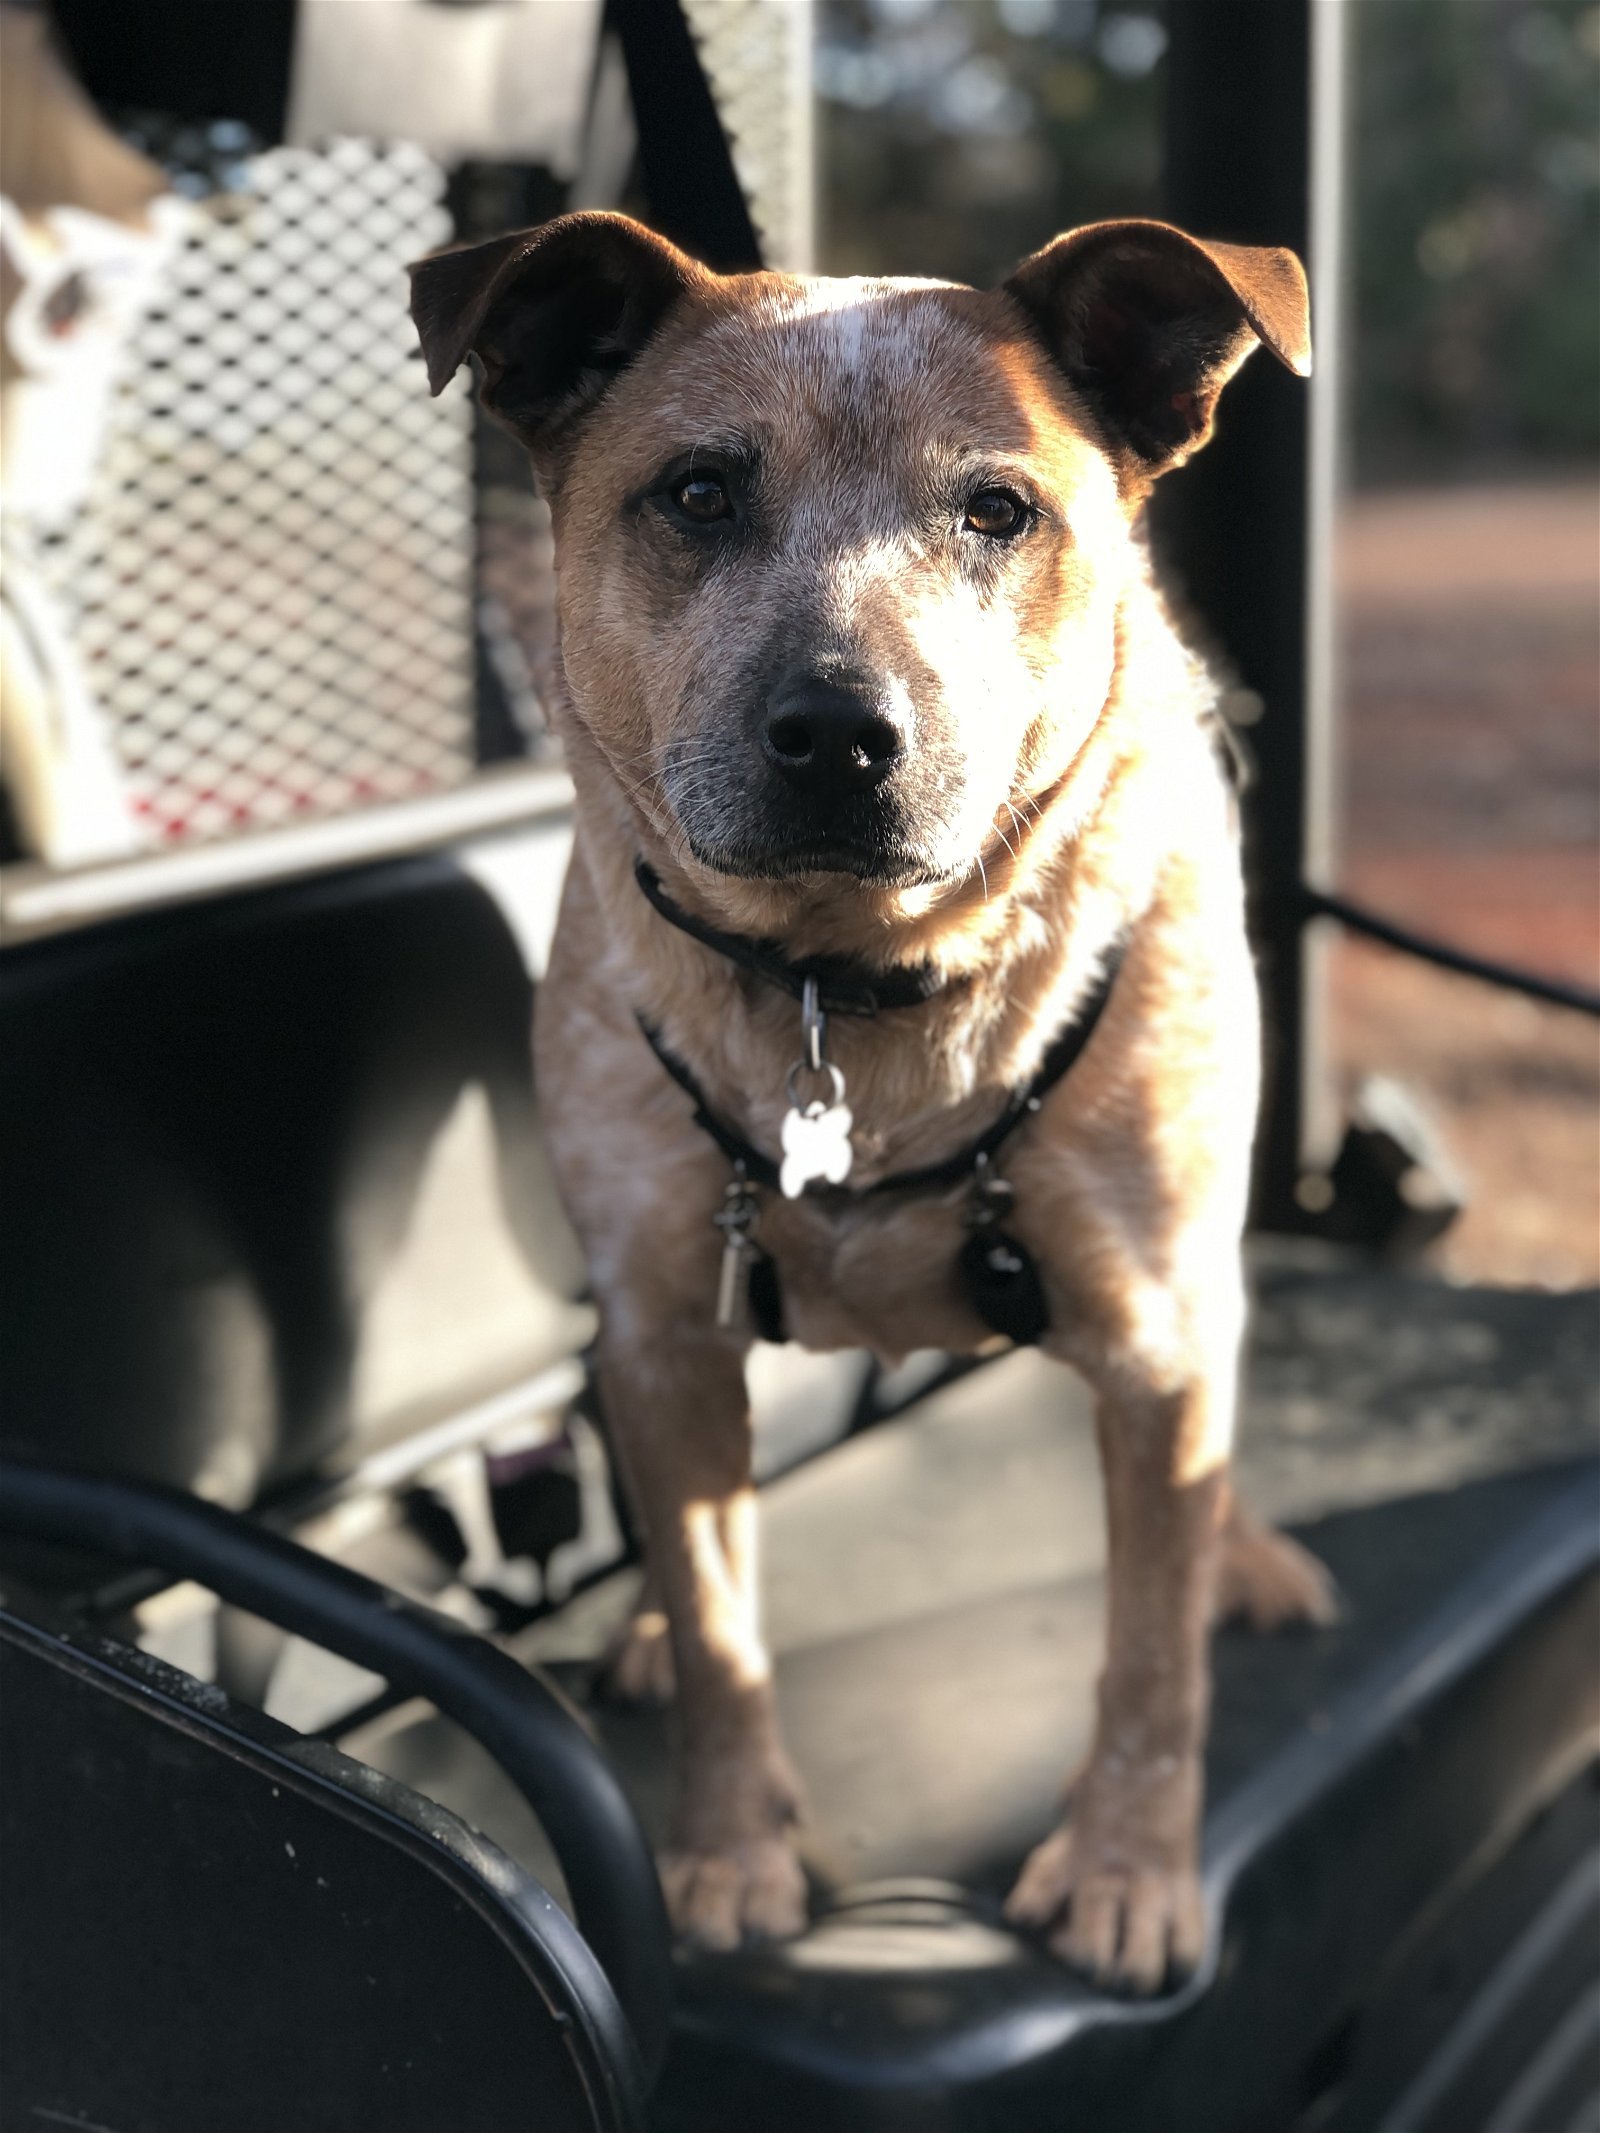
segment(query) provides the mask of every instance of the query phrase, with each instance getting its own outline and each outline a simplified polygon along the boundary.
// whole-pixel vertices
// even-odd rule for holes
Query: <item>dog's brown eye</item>
[[[698,474],[684,481],[673,490],[673,500],[684,515],[698,523],[709,524],[731,516],[731,502],[726,486],[718,477]]]
[[[1026,508],[1018,497],[1003,489],[993,488],[980,491],[968,501],[964,522],[966,530],[990,537],[1005,537],[1019,532],[1026,520]]]

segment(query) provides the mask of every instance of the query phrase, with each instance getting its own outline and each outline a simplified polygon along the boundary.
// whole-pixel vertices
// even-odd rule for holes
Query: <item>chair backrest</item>
[[[42,1458],[178,1485],[239,1508],[298,1477],[349,1439],[442,1417],[538,1372],[588,1338],[588,1314],[569,1303],[577,1268],[536,1131],[530,1055],[532,988],[524,956],[499,904],[458,862],[441,856],[374,866],[8,948],[0,959],[0,1358],[6,1445]]]
[[[160,2127],[163,2133],[377,2133],[625,2133],[643,2123],[637,2060],[616,2000],[577,1929],[530,1876],[450,1814],[401,1785],[226,1699],[219,1692],[110,1639],[51,1626],[11,1594],[0,1609],[0,1889],[0,2055],[7,2122]]]

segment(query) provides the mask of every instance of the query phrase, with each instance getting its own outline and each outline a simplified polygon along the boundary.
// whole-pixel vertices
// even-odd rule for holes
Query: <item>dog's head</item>
[[[708,869],[762,880],[829,871],[900,887],[969,873],[1000,821],[1061,778],[1106,702],[1114,671],[1119,607],[1132,563],[1131,520],[1152,480],[1206,441],[1220,389],[1259,342],[1302,375],[1309,370],[1305,278],[1290,252],[1203,243],[1156,222],[1104,223],[1057,238],[992,293],[932,282],[715,275],[625,217],[584,213],[420,263],[412,306],[436,392],[470,351],[481,362],[484,404],[530,447],[555,516],[566,664],[575,714],[641,815]]]

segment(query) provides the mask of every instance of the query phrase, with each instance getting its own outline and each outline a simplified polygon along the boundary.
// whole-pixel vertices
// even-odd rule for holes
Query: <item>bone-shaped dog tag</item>
[[[841,1102],[826,1105],[816,1100],[802,1110],[793,1106],[783,1118],[781,1131],[782,1159],[779,1182],[785,1198],[798,1198],[810,1183],[819,1181],[840,1185],[848,1177],[854,1156],[849,1137],[854,1119],[850,1108]]]

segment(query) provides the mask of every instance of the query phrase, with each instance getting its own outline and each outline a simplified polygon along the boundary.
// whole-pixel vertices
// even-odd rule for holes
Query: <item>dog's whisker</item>
[[[663,763],[655,749],[646,749],[632,755],[606,758],[613,770],[629,768],[641,763],[649,764],[661,775],[713,759],[725,753],[725,745],[719,740],[710,740],[695,749],[672,755]]]
[[[636,779],[626,776],[624,767],[641,758],[609,759],[608,765],[618,784],[630,799],[638,799],[649,790],[659,787],[666,773],[660,769]],[[680,758],[669,767],[676,774],[700,772],[709,769],[724,753],[718,744],[710,744],[686,757]],[[704,781],[692,781],[682,797],[687,798],[689,793],[704,791]]]
[[[1014,863],[1020,865],[1028,838],[1028,825],[1008,799],[1003,803],[1010,817],[1016,841],[1014,849],[1010,844],[1010,840],[1002,836],[1002,840],[1011,849]]]

